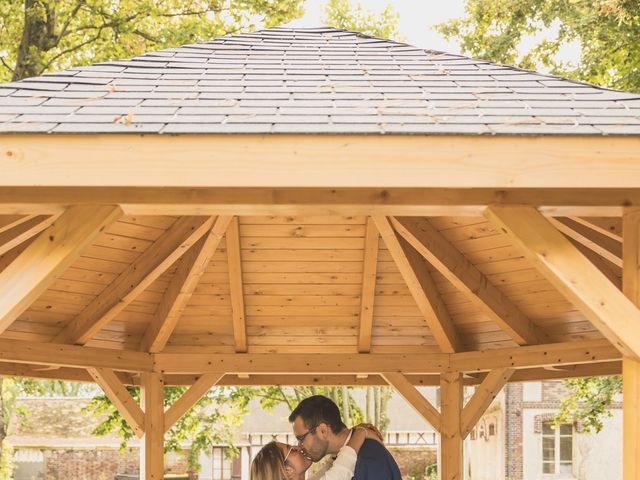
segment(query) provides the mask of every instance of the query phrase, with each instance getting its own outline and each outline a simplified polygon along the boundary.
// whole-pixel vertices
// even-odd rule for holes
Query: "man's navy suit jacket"
[[[354,480],[402,480],[398,465],[388,450],[380,443],[374,440],[366,439],[358,454],[357,460],[354,473]]]

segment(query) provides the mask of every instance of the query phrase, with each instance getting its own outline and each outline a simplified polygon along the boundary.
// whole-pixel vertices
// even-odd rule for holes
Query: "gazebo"
[[[462,479],[462,441],[506,382],[622,373],[624,377],[624,480],[640,477],[640,96],[326,27],[308,29],[273,28],[0,85],[0,374],[97,382],[144,442],[144,479],[163,478],[163,433],[213,385],[391,385],[441,433],[441,479]],[[163,412],[163,385],[192,385],[183,397]],[[442,406],[438,410],[417,391],[416,385],[440,385]],[[124,385],[141,385],[144,394],[141,406],[130,397]],[[474,396],[463,405],[463,385],[477,385]]]

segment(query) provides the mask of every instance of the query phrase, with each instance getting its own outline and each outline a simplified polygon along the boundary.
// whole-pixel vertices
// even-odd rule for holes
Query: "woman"
[[[274,441],[267,444],[260,450],[252,462],[250,472],[250,480],[304,480],[306,472],[312,464],[312,461],[306,458],[297,446],[291,446],[284,443]],[[353,430],[351,437],[346,445],[341,448],[335,460],[321,471],[311,476],[308,480],[352,480],[358,452],[367,438],[381,441],[378,429],[361,426],[357,426]]]

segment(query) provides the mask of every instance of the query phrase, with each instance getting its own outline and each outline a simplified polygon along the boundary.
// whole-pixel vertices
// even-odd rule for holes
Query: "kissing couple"
[[[308,469],[312,464],[321,460],[328,454],[332,460],[327,463],[322,470],[310,476],[307,480],[384,480],[401,480],[399,468],[389,451],[384,447],[380,433],[373,425],[362,424],[350,429],[343,423],[339,409],[333,401],[321,395],[315,395],[302,400],[289,417],[293,431],[298,443],[293,445],[273,441],[264,446],[257,454],[252,462],[250,472],[250,480],[304,480]]]

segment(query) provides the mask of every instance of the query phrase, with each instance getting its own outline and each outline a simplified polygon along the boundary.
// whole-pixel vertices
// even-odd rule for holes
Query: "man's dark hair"
[[[327,424],[335,435],[339,433],[347,427],[342,421],[340,412],[338,406],[330,399],[321,395],[314,395],[301,401],[289,416],[289,421],[294,422],[297,417],[301,417],[306,427],[310,429],[315,427],[321,423]]]

